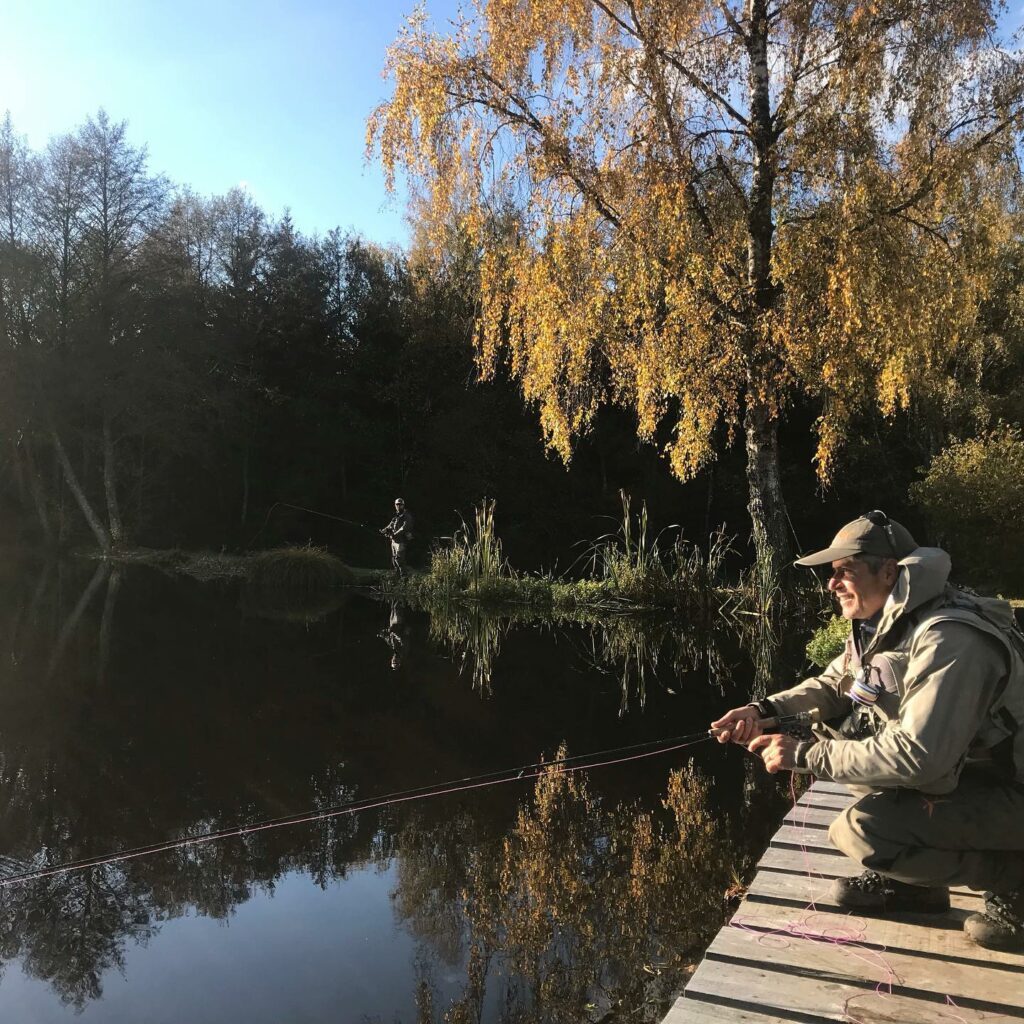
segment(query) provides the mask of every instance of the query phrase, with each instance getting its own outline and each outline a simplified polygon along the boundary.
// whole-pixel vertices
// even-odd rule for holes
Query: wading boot
[[[884,912],[909,911],[919,913],[941,913],[948,910],[950,905],[948,888],[921,886],[900,882],[871,871],[865,871],[861,876],[837,879],[833,884],[832,897],[839,906],[847,909]]]
[[[969,940],[983,947],[1000,950],[1024,950],[1024,888],[1012,892],[1001,894],[985,893],[985,912],[971,915],[964,921],[964,933]]]

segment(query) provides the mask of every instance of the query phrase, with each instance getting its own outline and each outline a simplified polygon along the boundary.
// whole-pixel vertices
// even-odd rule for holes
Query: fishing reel
[[[813,736],[813,727],[820,723],[820,713],[816,710],[812,710],[788,715],[770,717],[761,720],[762,733],[780,733],[791,736],[800,740],[811,740]]]
[[[762,734],[782,733],[803,740],[813,739],[812,728],[820,722],[820,713],[816,710],[811,710],[788,715],[763,717],[759,721]],[[707,733],[711,736],[717,736],[721,730],[717,729],[710,729]]]

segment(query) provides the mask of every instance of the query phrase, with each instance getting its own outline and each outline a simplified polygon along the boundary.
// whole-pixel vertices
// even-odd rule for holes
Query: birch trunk
[[[46,676],[47,681],[51,678],[59,665],[68,644],[83,614],[110,573],[111,569],[109,561],[98,565],[96,571],[83,592],[68,618],[64,622],[51,655]]]
[[[782,491],[778,443],[777,421],[763,405],[749,398],[744,420],[747,461],[748,509],[753,525],[753,542],[758,559],[770,566],[774,575],[779,576],[789,567],[791,552],[789,541],[788,518]]]
[[[16,441],[13,439],[10,440],[11,458],[11,463],[15,480],[19,502],[23,508],[28,508],[28,492],[20,449]]]
[[[777,300],[777,290],[771,276],[776,139],[770,104],[770,71],[768,49],[768,0],[747,0],[750,120],[749,131],[753,150],[752,173],[748,215],[748,283],[752,320],[759,325]],[[777,417],[762,397],[775,372],[770,344],[753,329],[747,345],[748,367],[747,401],[744,422],[747,455],[748,509],[753,523],[753,541],[758,560],[780,575],[791,559],[786,509],[781,484]]]
[[[30,442],[26,441],[24,445],[25,465],[28,484],[38,518],[45,539],[49,544],[53,538],[53,532],[47,507],[47,503],[41,479],[34,458]]]
[[[71,464],[57,431],[53,430],[51,435],[64,476],[64,478],[87,522],[94,534],[102,550],[107,554],[111,549],[112,545],[110,535],[96,514],[82,488]]]
[[[114,544],[119,544],[123,539],[124,533],[117,495],[116,459],[110,417],[105,414],[103,420],[103,473],[104,489],[107,507],[110,537]]]
[[[97,684],[102,687],[106,684],[109,665],[115,606],[121,582],[121,572],[120,568],[113,568],[107,582],[107,590],[102,614],[99,638],[99,652],[97,672]]]

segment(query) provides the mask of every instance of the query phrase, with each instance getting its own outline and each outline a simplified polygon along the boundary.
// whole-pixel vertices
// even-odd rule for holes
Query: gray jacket
[[[954,790],[967,757],[990,760],[992,749],[1012,731],[995,713],[1012,676],[1014,701],[1024,685],[1020,657],[1006,636],[1013,614],[1008,602],[963,595],[947,584],[951,561],[943,550],[920,547],[899,563],[899,578],[882,611],[878,631],[858,659],[853,643],[819,675],[768,698],[778,714],[818,709],[825,720],[844,718],[854,705],[848,694],[855,675],[863,666],[877,673],[886,688],[872,710],[878,720],[874,734],[859,740],[822,736],[806,752],[807,769],[817,776],[840,782],[885,788],[905,786],[938,795]]]

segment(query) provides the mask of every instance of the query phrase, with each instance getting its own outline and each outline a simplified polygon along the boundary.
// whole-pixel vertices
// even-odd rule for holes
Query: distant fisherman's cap
[[[919,546],[908,530],[879,510],[874,510],[843,526],[833,539],[830,546],[799,559],[793,564],[812,567],[831,563],[836,560],[857,555],[875,555],[902,560]]]

